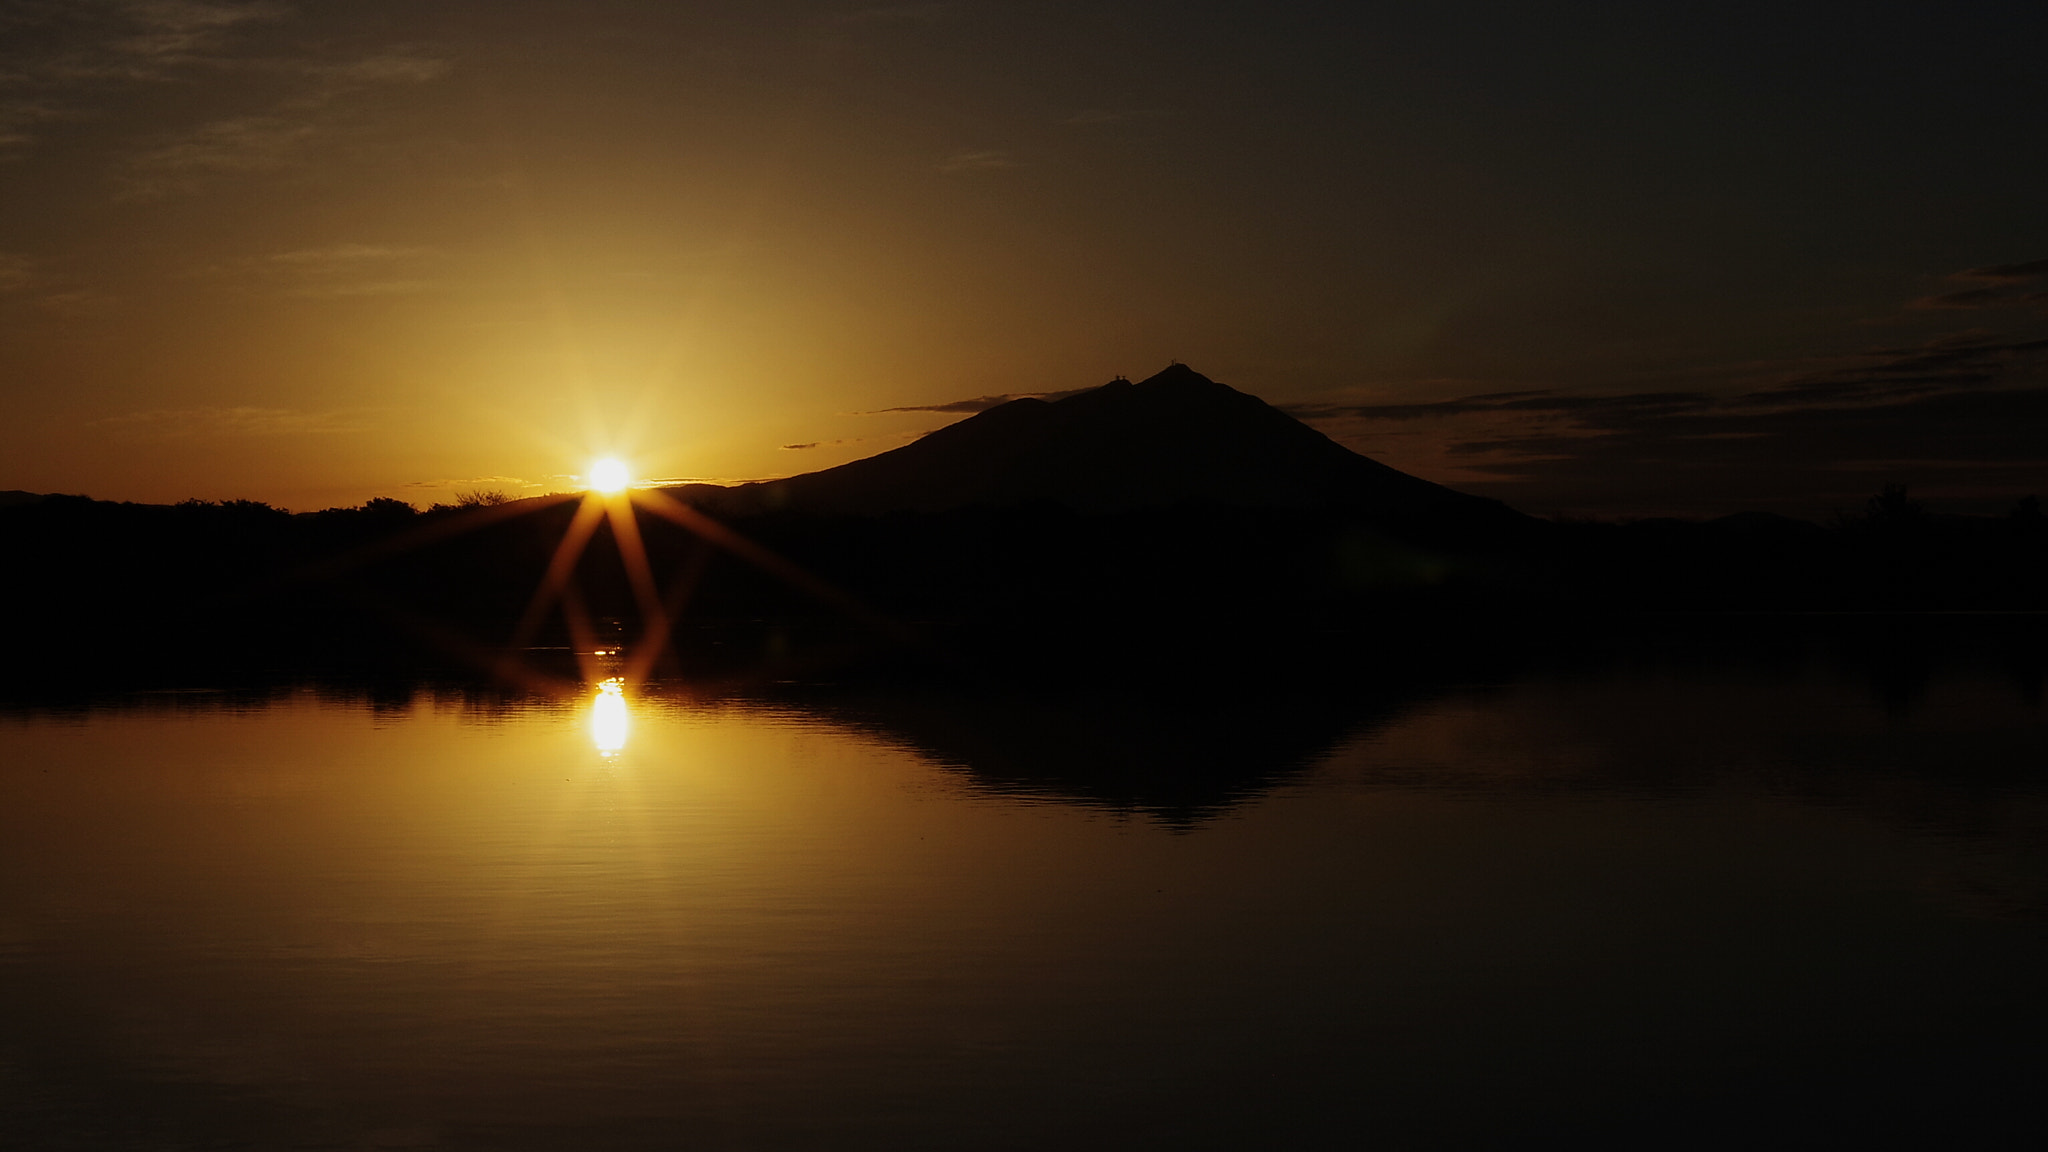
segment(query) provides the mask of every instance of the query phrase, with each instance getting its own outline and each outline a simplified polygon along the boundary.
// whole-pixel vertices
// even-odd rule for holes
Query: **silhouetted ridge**
[[[690,497],[728,515],[784,510],[833,515],[864,515],[1054,504],[1085,513],[1114,513],[1195,503],[1251,508],[1348,510],[1390,523],[1458,529],[1517,524],[1525,519],[1497,502],[1463,494],[1405,474],[1351,451],[1259,399],[1177,364],[1137,383],[1121,380],[1053,402],[1022,398],[997,406],[889,452],[814,473],[725,490],[693,490]]]

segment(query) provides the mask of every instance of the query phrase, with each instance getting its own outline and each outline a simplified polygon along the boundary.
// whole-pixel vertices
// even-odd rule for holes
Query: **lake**
[[[20,700],[0,714],[0,1107],[11,1144],[40,1149],[637,1149],[1470,1147],[1559,1138],[1655,1147],[2003,1136],[2034,1132],[2048,1033],[2048,735],[2038,659],[1817,644],[1728,657],[1633,652],[1421,679],[1269,684],[1247,674],[1188,691],[1116,686],[589,683],[558,693],[513,696],[448,682],[312,684]]]

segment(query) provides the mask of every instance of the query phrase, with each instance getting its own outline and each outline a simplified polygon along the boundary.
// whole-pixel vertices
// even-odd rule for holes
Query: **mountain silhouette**
[[[736,517],[778,511],[857,516],[1056,504],[1081,513],[1120,513],[1195,503],[1251,508],[1344,510],[1370,519],[1442,526],[1504,526],[1527,521],[1507,506],[1418,479],[1351,451],[1276,408],[1177,363],[1141,382],[1117,381],[1060,400],[1018,399],[999,405],[891,451],[821,471],[729,488],[690,486],[679,493],[710,511]]]

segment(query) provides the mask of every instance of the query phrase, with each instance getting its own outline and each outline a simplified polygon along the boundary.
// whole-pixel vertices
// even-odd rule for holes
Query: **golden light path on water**
[[[598,684],[590,706],[590,731],[596,749],[608,757],[615,756],[624,749],[629,736],[631,723],[629,709],[624,694],[624,680],[620,677],[613,677]]]
[[[561,694],[418,685],[402,701],[312,688],[268,696],[148,696],[93,710],[0,711],[0,1148],[472,1148],[614,1152],[661,1147],[866,1150],[1102,1146],[1105,1131],[1157,1148],[1338,1148],[1354,1142],[1363,1116],[1410,1148],[1517,1147],[1562,1115],[1591,1117],[1591,1143],[1657,1147],[1704,1115],[1753,1132],[1785,1126],[1779,1101],[1818,1101],[1797,1130],[1834,1132],[1897,1097],[1938,1125],[1980,1115],[2037,1121],[2028,1078],[2048,1024],[2048,941],[2038,929],[2048,724],[2000,668],[1931,679],[1908,719],[1824,662],[1812,670],[1528,673],[1486,685],[1346,697],[1126,700],[1036,683],[1012,694],[903,686],[830,696],[707,694],[603,659]],[[2003,1132],[1908,1146],[2024,1147]]]

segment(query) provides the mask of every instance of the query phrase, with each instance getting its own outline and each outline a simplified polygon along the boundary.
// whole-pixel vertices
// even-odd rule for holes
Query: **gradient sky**
[[[0,487],[149,501],[246,496],[304,510],[388,495],[423,503],[477,486],[523,493],[570,486],[592,453],[618,450],[650,477],[743,479],[807,471],[890,448],[997,397],[1074,389],[1184,361],[1396,466],[1541,513],[1708,513],[1760,507],[1818,516],[1898,480],[1939,506],[1992,510],[2048,484],[2048,189],[2047,7],[2038,3],[1666,4],[777,3],[0,0]]]

